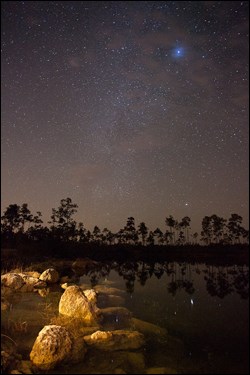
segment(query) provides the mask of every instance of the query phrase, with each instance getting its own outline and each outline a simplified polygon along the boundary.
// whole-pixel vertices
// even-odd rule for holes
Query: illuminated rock
[[[93,302],[89,301],[85,294],[86,293],[89,297],[94,298],[93,294],[82,291],[80,287],[74,285],[66,288],[65,292],[62,295],[59,304],[59,312],[60,314],[79,319],[89,324],[95,323],[96,321],[100,319],[100,311]]]
[[[34,365],[38,368],[42,370],[48,370],[52,369],[60,363],[64,361],[69,359],[72,347],[72,341],[68,332],[65,328],[60,326],[54,325],[47,325],[40,331],[36,339],[30,354],[30,359]]]
[[[54,283],[58,282],[59,278],[59,274],[54,268],[50,268],[46,270],[40,275],[39,279],[46,282],[47,283]]]
[[[25,283],[23,279],[19,274],[15,273],[8,273],[1,276],[1,282],[2,286],[10,288],[14,290],[20,289],[24,283]]]
[[[116,330],[112,331],[97,331],[90,335],[83,337],[88,346],[94,347],[96,349],[107,351],[112,350],[110,351],[117,350],[126,350],[137,349],[143,346],[145,342],[143,334],[136,331],[122,330]]]

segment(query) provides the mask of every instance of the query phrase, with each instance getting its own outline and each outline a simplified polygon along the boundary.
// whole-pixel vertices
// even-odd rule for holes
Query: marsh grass
[[[90,334],[101,328],[98,326],[88,326],[82,321],[78,319],[61,315],[57,315],[51,319],[49,324],[53,324],[62,326],[66,328],[72,335],[75,338]]]
[[[23,264],[19,262],[16,263],[12,263],[8,268],[8,264],[7,266],[6,264],[4,268],[1,268],[1,275],[8,273],[23,273],[25,268]]]
[[[17,347],[17,343],[9,336],[5,334],[2,334],[1,332],[1,339],[8,339],[10,341]]]
[[[40,315],[44,322],[49,322],[52,318],[56,316],[57,312],[57,311],[53,305],[52,303],[42,303],[38,304],[39,315]]]
[[[12,319],[8,318],[6,326],[7,331],[14,335],[22,333],[27,333],[28,327],[28,325],[27,321],[24,321],[20,319],[16,321]]]

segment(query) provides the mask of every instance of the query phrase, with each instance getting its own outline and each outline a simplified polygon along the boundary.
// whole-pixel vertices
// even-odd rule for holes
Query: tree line
[[[41,241],[47,239],[52,239],[64,242],[91,243],[98,245],[109,245],[122,244],[147,246],[156,245],[188,245],[197,244],[198,240],[205,245],[220,244],[228,244],[249,243],[249,231],[242,226],[242,217],[235,213],[231,214],[228,220],[214,214],[211,216],[205,216],[202,220],[202,230],[199,237],[199,233],[190,233],[190,225],[191,221],[190,217],[186,216],[179,221],[171,215],[165,218],[166,229],[163,231],[158,227],[152,231],[142,222],[136,227],[134,217],[128,218],[125,226],[115,233],[106,228],[102,230],[95,224],[92,232],[84,227],[82,222],[78,223],[72,218],[77,211],[78,205],[72,202],[71,198],[61,199],[58,209],[52,208],[52,214],[48,222],[49,226],[44,226],[41,212],[37,211],[34,216],[29,209],[27,203],[24,203],[20,206],[16,204],[10,204],[5,210],[1,218],[1,235],[3,243],[12,242],[19,238],[23,238],[33,241]]]

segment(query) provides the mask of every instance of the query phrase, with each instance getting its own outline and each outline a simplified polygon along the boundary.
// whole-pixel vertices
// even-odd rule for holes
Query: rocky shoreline
[[[102,357],[105,363],[105,352],[113,358],[108,371],[115,374],[136,373],[150,374],[155,373],[177,373],[176,369],[161,367],[147,367],[144,353],[145,346],[149,344],[149,340],[153,337],[160,340],[165,340],[176,345],[181,349],[182,343],[168,335],[166,330],[156,325],[135,318],[129,310],[122,306],[123,298],[121,290],[99,284],[90,289],[80,284],[77,275],[83,274],[84,270],[97,266],[90,260],[83,259],[72,262],[73,275],[60,276],[60,270],[53,267],[48,268],[41,272],[35,271],[9,272],[1,276],[2,295],[1,308],[4,312],[10,310],[9,296],[16,292],[28,293],[38,293],[42,296],[46,294],[49,287],[55,284],[61,285],[62,292],[58,306],[58,314],[45,325],[38,333],[29,355],[29,360],[23,360],[19,354],[15,352],[14,343],[9,351],[6,346],[2,345],[1,355],[2,361],[2,369],[4,373],[18,374],[23,373],[29,374],[34,373],[45,373],[51,370],[77,363],[83,363],[89,352],[98,367]],[[106,306],[110,302],[111,306],[100,308],[101,302],[105,301]],[[9,341],[13,340],[6,335],[7,339],[2,341]]]

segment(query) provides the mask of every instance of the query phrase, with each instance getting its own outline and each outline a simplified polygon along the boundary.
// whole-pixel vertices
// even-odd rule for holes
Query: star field
[[[94,225],[116,231],[123,227],[128,217],[133,215],[137,225],[143,220],[150,229],[165,228],[165,218],[172,214],[177,220],[190,215],[192,230],[200,232],[202,217],[214,214],[227,218],[234,212],[242,216],[244,226],[248,226],[249,133],[248,90],[248,35],[249,29],[248,2],[230,1],[176,1],[2,1],[2,89],[2,211],[11,203],[27,203],[32,212],[41,211],[45,225],[62,198],[70,197],[79,206],[75,219],[83,222],[86,228],[92,229]]]

